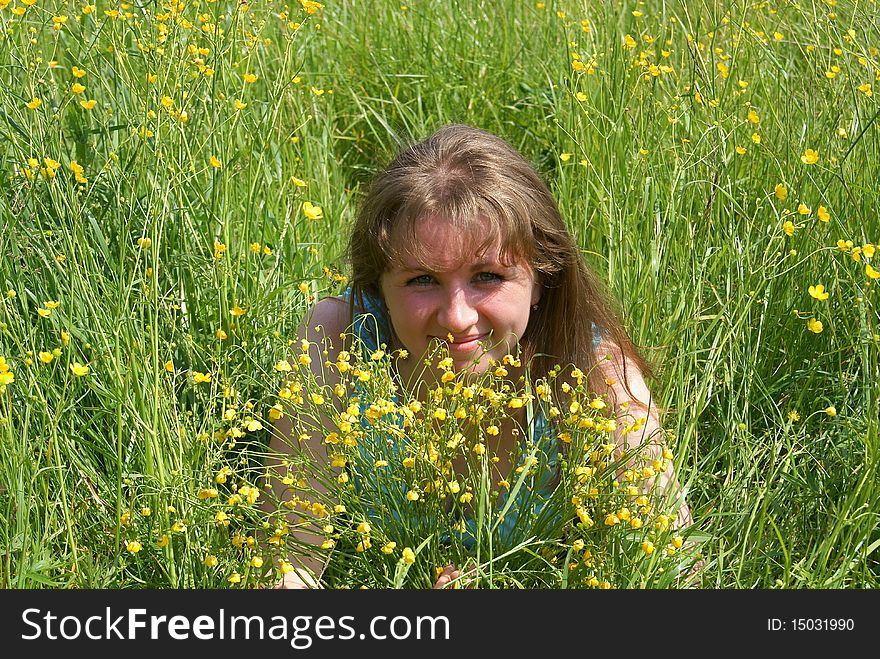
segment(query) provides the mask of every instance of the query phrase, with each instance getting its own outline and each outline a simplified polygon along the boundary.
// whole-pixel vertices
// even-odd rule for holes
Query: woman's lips
[[[484,340],[489,334],[482,334],[469,337],[464,337],[456,339],[451,342],[445,339],[445,342],[451,352],[472,352],[480,347],[480,341]]]

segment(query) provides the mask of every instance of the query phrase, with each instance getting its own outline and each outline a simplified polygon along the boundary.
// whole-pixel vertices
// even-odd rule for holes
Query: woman
[[[339,337],[353,328],[368,349],[403,350],[410,358],[396,361],[398,381],[410,396],[424,399],[443,371],[437,368],[438,348],[452,360],[453,370],[476,378],[515,352],[520,358],[508,366],[508,376],[514,381],[528,364],[531,379],[546,378],[556,364],[572,364],[586,374],[591,392],[606,395],[613,406],[644,414],[645,421],[639,433],[616,432],[620,453],[642,443],[660,457],[658,417],[643,376],[650,370],[627,335],[598,278],[589,270],[546,185],[526,159],[505,141],[485,131],[462,125],[447,125],[422,142],[403,150],[370,186],[358,214],[346,251],[351,267],[351,286],[344,296],[321,299],[301,325],[299,335],[312,341],[324,336],[336,341],[326,355],[313,348],[312,365],[320,384],[336,385],[340,374],[322,367],[352,345]],[[494,438],[500,473],[510,472],[517,428],[535,420],[513,415]],[[283,587],[299,588],[316,586],[324,566],[320,560],[302,559],[298,568],[285,575]],[[657,477],[657,485],[672,496],[680,494],[670,462]],[[326,461],[325,447],[317,434],[305,442],[319,460]],[[439,576],[435,586],[442,587],[461,576],[451,564]],[[680,526],[691,523],[688,506],[680,499],[677,518]],[[283,436],[291,434],[290,420],[281,419],[278,429]],[[276,438],[271,449],[288,451],[284,441]],[[283,496],[285,488],[275,481],[276,494]],[[297,530],[300,539],[308,539],[307,531]],[[317,481],[311,484],[320,491],[325,488]],[[551,424],[539,419],[549,433]]]

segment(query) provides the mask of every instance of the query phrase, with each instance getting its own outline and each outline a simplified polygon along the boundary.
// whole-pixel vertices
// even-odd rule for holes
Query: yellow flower
[[[777,183],[774,189],[774,193],[777,199],[783,201],[787,198],[788,192],[786,186],[782,183]]]
[[[211,373],[205,373],[194,371],[193,376],[194,383],[205,383],[210,382],[211,378]]]
[[[212,568],[217,566],[219,563],[219,561],[215,555],[210,554],[205,557],[203,562],[205,566]]]
[[[876,279],[880,278],[880,272],[872,268],[870,264],[865,264],[865,272],[868,277],[872,279]]]
[[[80,101],[80,105],[86,110],[91,110],[95,107],[96,103],[96,99],[89,99],[91,100],[86,100]]]
[[[170,540],[167,534],[163,534],[162,536],[157,539],[156,544],[157,547],[162,548],[169,544]]]
[[[71,87],[71,92],[75,94],[79,94],[81,93],[86,89],[85,86],[77,82],[75,82]]]
[[[51,352],[41,351],[39,353],[39,358],[43,363],[48,364],[54,359],[54,355]]]
[[[173,107],[174,103],[173,99],[171,97],[167,96],[163,96],[160,101],[161,105],[166,108],[170,108]]]
[[[85,76],[87,72],[85,70],[78,67],[74,65],[71,70],[74,77],[79,78],[81,78]]]
[[[167,372],[172,373],[174,372],[174,367],[173,360],[169,360],[165,362],[164,367]]]
[[[245,315],[247,313],[247,309],[242,308],[236,304],[230,312],[232,316],[237,317]]]
[[[181,533],[185,532],[186,528],[186,524],[182,521],[178,520],[172,525],[171,530],[176,533]]]
[[[750,110],[747,117],[749,122],[753,124],[760,124],[760,118],[756,111]]]
[[[88,365],[83,365],[78,362],[73,362],[70,366],[72,373],[76,376],[84,376],[88,374],[90,369]]]
[[[655,548],[652,542],[648,541],[644,541],[641,546],[642,550],[646,555],[650,556],[654,552]]]
[[[390,541],[383,545],[380,549],[381,553],[388,554],[394,553],[393,552],[396,547],[396,542]]]
[[[315,13],[325,6],[315,1],[309,0],[300,0],[300,3],[307,14],[311,15]]]
[[[819,160],[819,156],[818,151],[811,149],[806,149],[805,153],[801,156],[801,160],[804,164],[809,165],[815,164]]]
[[[810,318],[808,322],[808,329],[812,332],[818,334],[823,331],[823,324],[818,320],[814,318]]]
[[[808,291],[811,297],[821,301],[828,299],[829,295],[825,290],[825,286],[821,284],[817,284],[817,285],[809,287]]]
[[[248,84],[252,84],[252,83],[256,82],[258,76],[252,73],[245,73],[243,77],[244,82]]]
[[[864,256],[870,259],[874,256],[876,249],[875,245],[869,243],[863,245],[861,249]]]
[[[790,221],[785,221],[783,224],[783,232],[787,235],[792,237],[795,232],[795,225]]]
[[[803,215],[810,215],[813,210],[801,201],[797,209],[798,214]]]
[[[240,99],[235,99],[233,104],[236,110],[240,111],[245,109],[247,107],[247,103],[242,102]]]
[[[322,208],[319,206],[314,205],[309,201],[304,201],[302,208],[303,212],[308,219],[314,221],[321,219],[323,217]]]
[[[820,205],[817,210],[817,218],[821,221],[826,223],[830,221],[830,214],[826,207]]]
[[[631,35],[627,34],[624,37],[623,45],[626,50],[630,50],[636,47],[636,41]]]
[[[567,152],[562,152],[564,153],[560,153],[559,158],[564,162],[568,162],[566,161],[570,160],[572,154]]]
[[[34,97],[33,99],[25,104],[28,109],[33,110],[37,110],[42,103],[41,99]]]
[[[410,547],[405,547],[402,553],[404,563],[411,565],[415,562],[415,555],[413,551]]]
[[[873,95],[872,86],[870,83],[866,83],[858,86],[858,90],[864,94],[865,96],[870,97]]]
[[[135,540],[129,541],[126,545],[126,550],[130,553],[135,554],[141,551],[143,547],[141,543]]]
[[[228,581],[233,584],[237,584],[241,582],[241,576],[238,572],[234,572],[228,577]]]
[[[223,166],[221,162],[216,156],[212,155],[211,155],[209,159],[209,162],[212,167],[219,169]]]
[[[833,417],[837,415],[837,411],[835,407],[834,406],[830,406],[825,409],[826,414],[830,417]]]
[[[264,562],[262,557],[258,556],[254,556],[250,561],[250,565],[255,568],[259,568],[262,567],[263,563]]]
[[[744,147],[740,146],[736,146],[735,148],[735,152],[739,155],[744,155],[747,151],[748,150]]]

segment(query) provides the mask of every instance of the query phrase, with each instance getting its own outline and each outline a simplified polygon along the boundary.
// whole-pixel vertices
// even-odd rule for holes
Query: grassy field
[[[880,498],[878,257],[880,194],[880,27],[876,0],[780,2],[621,1],[591,2],[352,2],[198,1],[130,3],[0,0],[0,238],[0,587],[11,588],[254,587],[274,579],[274,553],[286,534],[263,534],[261,466],[271,426],[292,390],[283,386],[296,327],[310,303],[345,286],[341,249],[364,185],[401,145],[452,121],[480,126],[519,147],[546,179],[587,258],[618,298],[632,335],[658,367],[651,387],[661,404],[677,469],[692,507],[707,588],[867,588],[880,586]],[[656,566],[646,580],[639,547],[610,543],[604,586],[674,586]],[[339,570],[338,587],[404,583],[402,545],[381,556],[375,541],[372,575]],[[557,564],[545,553],[544,586],[565,586],[571,552]],[[428,574],[439,550],[427,548],[414,563]]]

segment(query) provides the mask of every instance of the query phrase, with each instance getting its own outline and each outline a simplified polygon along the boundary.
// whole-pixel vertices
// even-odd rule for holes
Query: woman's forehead
[[[438,272],[456,269],[464,265],[493,264],[512,266],[523,260],[513,251],[510,239],[505,241],[500,228],[485,220],[476,219],[460,227],[444,218],[429,217],[420,219],[409,225],[408,230],[399,230],[392,235],[392,267],[415,268],[427,268]]]

